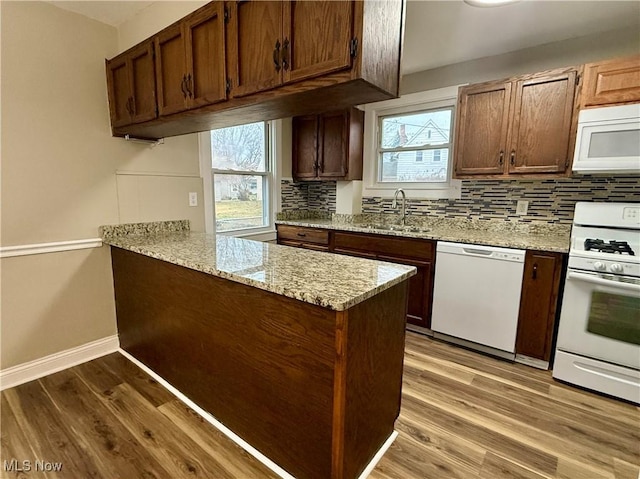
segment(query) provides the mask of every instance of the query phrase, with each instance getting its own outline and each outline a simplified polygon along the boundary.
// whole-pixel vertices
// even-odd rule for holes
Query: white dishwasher
[[[433,297],[432,326],[434,336],[486,351],[505,357],[513,358],[515,347],[524,264],[525,250],[445,242],[437,242],[437,249]]]

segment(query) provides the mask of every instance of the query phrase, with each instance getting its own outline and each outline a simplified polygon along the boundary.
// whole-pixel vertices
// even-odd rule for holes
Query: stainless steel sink
[[[371,229],[389,231],[398,231],[416,233],[423,233],[431,231],[429,228],[424,228],[415,226],[411,226],[380,224],[371,224],[364,226],[368,229]]]

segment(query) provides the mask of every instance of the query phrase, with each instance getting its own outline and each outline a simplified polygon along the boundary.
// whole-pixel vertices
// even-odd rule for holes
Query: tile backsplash
[[[336,182],[332,181],[302,182],[296,182],[289,180],[281,180],[281,212],[304,211],[320,211],[330,213],[335,212],[336,208]]]
[[[407,214],[446,218],[489,219],[501,219],[519,222],[539,222],[568,224],[572,222],[575,203],[579,201],[601,201],[636,202],[640,201],[640,176],[614,177],[586,176],[582,177],[538,180],[471,180],[462,182],[461,200],[421,200],[409,198],[407,202]],[[282,211],[324,211],[330,213],[335,212],[336,198],[336,182],[304,182],[298,183],[282,180]],[[378,197],[363,197],[363,213],[392,213],[391,200]],[[530,201],[527,215],[516,215],[516,204],[518,200]]]

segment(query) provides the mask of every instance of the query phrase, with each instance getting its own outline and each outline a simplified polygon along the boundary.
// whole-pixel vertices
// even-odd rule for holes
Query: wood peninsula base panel
[[[119,337],[122,348],[149,367],[261,452],[296,477],[312,479],[355,479],[390,435],[400,410],[407,288],[407,280],[345,311],[334,311],[121,249],[111,247]]]

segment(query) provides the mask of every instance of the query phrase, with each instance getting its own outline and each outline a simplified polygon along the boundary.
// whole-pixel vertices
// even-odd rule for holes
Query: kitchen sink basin
[[[431,231],[429,228],[424,228],[415,226],[411,226],[380,224],[371,224],[366,226],[367,229],[383,230],[388,231],[397,231],[417,233],[423,233]]]

